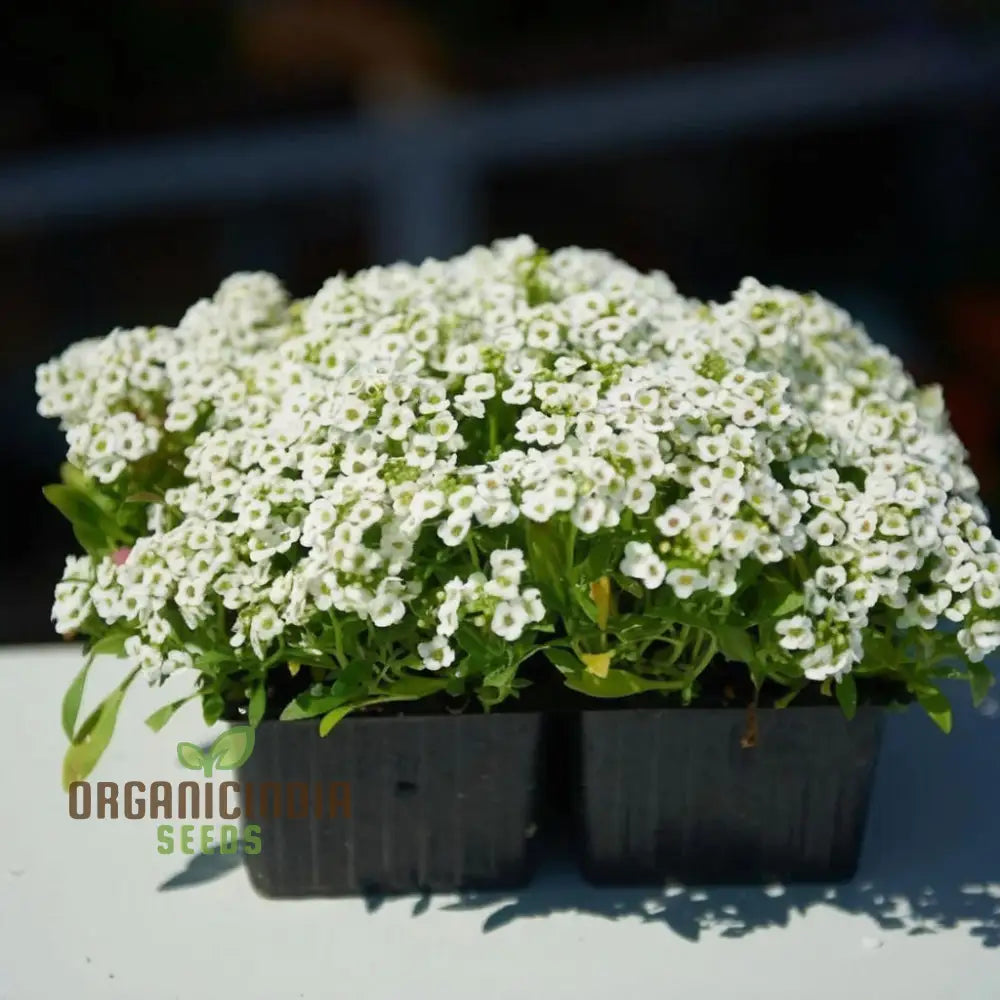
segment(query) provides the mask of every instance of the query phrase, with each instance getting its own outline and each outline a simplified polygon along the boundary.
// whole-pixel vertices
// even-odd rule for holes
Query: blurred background
[[[74,539],[39,491],[56,477],[64,447],[57,426],[36,416],[33,367],[74,341],[122,326],[171,323],[235,269],[271,269],[298,295],[310,294],[328,274],[396,260],[451,255],[474,243],[527,232],[548,248],[568,244],[606,248],[639,267],[664,269],[688,295],[722,298],[749,272],[766,282],[819,291],[848,307],[924,381],[940,381],[992,507],[1000,494],[1000,6],[989,0],[535,0],[107,0],[92,5],[33,0],[0,12],[0,393],[3,432],[0,471],[7,522],[0,551],[0,643],[49,641],[51,591]]]

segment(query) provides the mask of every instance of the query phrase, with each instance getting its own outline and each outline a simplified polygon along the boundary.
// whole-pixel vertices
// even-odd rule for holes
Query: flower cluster
[[[515,691],[519,664],[542,647],[574,687],[597,694],[629,673],[629,691],[650,688],[696,693],[699,674],[721,656],[747,664],[757,686],[767,679],[796,692],[810,681],[853,685],[852,675],[887,677],[932,703],[940,675],[972,669],[1000,645],[1000,551],[937,388],[917,388],[899,361],[826,300],[745,279],[728,302],[706,303],[683,297],[663,273],[642,274],[604,253],[570,248],[547,254],[522,236],[445,261],[395,265],[332,278],[311,298],[293,302],[270,274],[235,274],[173,326],[123,330],[76,345],[38,370],[39,411],[60,420],[68,442],[69,478],[51,497],[72,519],[89,555],[69,558],[53,612],[59,632],[119,638],[150,680],[191,665],[200,672],[203,696],[253,700],[275,669],[309,668],[296,711],[312,714],[383,697],[475,690],[494,702]]]

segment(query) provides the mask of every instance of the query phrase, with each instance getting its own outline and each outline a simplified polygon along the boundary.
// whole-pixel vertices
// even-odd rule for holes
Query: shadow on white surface
[[[916,708],[888,719],[861,864],[857,877],[847,884],[754,887],[734,886],[598,889],[583,882],[564,852],[546,850],[532,885],[518,894],[464,894],[460,901],[443,907],[451,910],[488,909],[482,930],[491,931],[520,919],[573,910],[611,919],[630,917],[662,924],[691,941],[710,928],[725,937],[742,937],[766,927],[786,926],[792,916],[820,905],[871,917],[883,932],[919,935],[960,927],[988,948],[1000,947],[1000,786],[997,781],[1000,758],[1000,705],[992,698],[977,711],[968,706],[968,692],[962,686],[954,690],[955,724],[952,734],[945,737]]]
[[[486,911],[482,931],[494,931],[522,919],[573,911],[608,919],[637,918],[646,923],[660,923],[685,939],[696,940],[707,930],[726,938],[741,938],[761,929],[787,926],[791,918],[820,905],[871,918],[885,934],[921,935],[957,928],[979,939],[984,947],[1000,948],[1000,791],[997,781],[1000,752],[1000,705],[992,698],[977,712],[969,706],[967,689],[954,690],[955,724],[953,733],[945,737],[917,708],[889,718],[877,774],[865,846],[858,875],[851,883],[756,887],[728,886],[645,888],[595,888],[582,880],[566,847],[559,843],[539,844],[539,867],[531,884],[521,891],[416,898],[412,913]],[[194,855],[186,867],[158,886],[163,891],[195,886],[232,874],[240,865],[241,855]],[[388,900],[369,896],[364,905],[373,914]],[[879,947],[882,941],[872,937],[869,947]]]
[[[241,841],[235,854],[224,854],[217,852],[201,854],[196,852],[185,867],[168,878],[157,887],[159,891],[169,891],[198,885],[218,879],[241,867],[243,846]]]

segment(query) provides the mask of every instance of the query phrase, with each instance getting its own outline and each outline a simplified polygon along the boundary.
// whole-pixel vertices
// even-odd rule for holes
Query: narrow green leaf
[[[565,675],[575,674],[581,670],[581,663],[578,657],[574,653],[567,649],[551,646],[544,649],[544,655],[559,671]]]
[[[845,717],[849,720],[854,718],[857,708],[857,690],[855,680],[852,674],[848,673],[836,682],[835,693]]]
[[[225,704],[222,697],[216,693],[212,692],[203,696],[202,704],[203,716],[206,725],[212,726],[220,719],[225,708]]]
[[[140,491],[125,498],[125,503],[159,503],[163,501],[163,496],[149,491]]]
[[[43,495],[70,523],[78,540],[88,552],[96,553],[108,549],[113,542],[123,540],[116,522],[89,496],[78,488],[64,484],[51,484],[43,488]]]
[[[708,615],[691,601],[683,602],[672,600],[661,603],[658,601],[656,605],[648,609],[646,614],[658,618],[671,624],[678,624],[701,628],[709,627],[708,622]]]
[[[339,706],[328,712],[321,720],[319,727],[320,736],[324,737],[344,718],[353,711],[381,704],[402,701],[413,701],[425,696],[429,693],[433,693],[429,687],[408,685],[400,687],[398,681],[390,690],[397,693],[378,696],[349,704]],[[434,684],[433,690],[443,690],[448,683],[446,678],[409,678],[409,680],[427,680]],[[414,692],[412,693],[398,693],[403,690]]]
[[[335,661],[329,656],[318,651],[292,646],[287,646],[284,651],[289,658],[289,668],[293,661],[300,666],[318,666],[332,669],[336,667]]]
[[[985,663],[969,663],[968,672],[973,704],[976,708],[982,704],[995,680],[993,674]]]
[[[100,555],[107,551],[111,546],[103,532],[97,526],[81,523],[75,523],[71,525],[74,536],[81,547],[90,555]]]
[[[197,692],[163,706],[148,717],[144,722],[148,727],[155,732],[159,732],[180,708],[194,698],[198,696]]]
[[[564,611],[568,603],[566,599],[568,582],[567,578],[566,551],[558,529],[558,523],[552,522],[540,523],[528,520],[525,525],[525,535],[528,559],[532,576],[548,605]]]
[[[338,707],[325,714],[321,720],[319,726],[319,732],[321,737],[325,737],[334,727],[338,723],[351,712],[357,709],[365,707],[376,702],[368,701],[344,705]]]
[[[565,683],[570,689],[593,697],[604,698],[619,698],[648,691],[659,690],[663,691],[680,690],[685,686],[686,681],[659,681],[642,677],[625,670],[610,669],[605,677],[600,677],[585,670],[579,670],[575,673],[567,675]]]
[[[786,693],[774,701],[775,708],[782,709],[788,707],[791,703],[801,692],[802,688],[798,687],[792,688]]]
[[[804,603],[804,594],[800,591],[793,591],[785,596],[770,613],[776,618],[781,618],[802,607]]]
[[[231,664],[236,662],[236,658],[232,653],[216,651],[206,651],[198,655],[195,659],[195,667],[199,670],[203,672],[212,674],[217,672],[216,668],[223,664]]]
[[[76,676],[64,695],[61,712],[63,730],[69,740],[73,741],[80,706],[87,677],[94,657],[88,656],[83,667]]]
[[[413,700],[428,696],[443,690],[447,682],[446,678],[420,676],[409,674],[404,674],[393,682],[386,690],[386,694],[394,700]]]
[[[44,498],[73,524],[84,523],[99,525],[103,517],[103,511],[87,497],[85,493],[71,486],[62,483],[46,485],[42,490]]]
[[[310,718],[326,713],[344,702],[343,698],[335,695],[327,694],[317,697],[312,695],[308,692],[303,692],[285,706],[280,715],[280,721],[292,721]]]
[[[952,712],[950,704],[946,696],[939,689],[932,687],[918,688],[915,693],[919,702],[936,725],[945,733],[950,733],[952,726]]]
[[[588,538],[585,548],[587,552],[586,558],[574,568],[573,575],[576,581],[586,585],[606,574],[614,561],[614,554],[617,543],[613,535],[609,534],[601,534]]]
[[[579,586],[571,588],[571,593],[576,603],[583,612],[587,619],[593,623],[598,624],[600,616],[597,606],[589,594],[589,585],[582,589]]]
[[[495,651],[494,646],[485,638],[483,631],[469,622],[463,622],[459,627],[456,633],[456,640],[459,646],[474,659],[479,660],[492,657]]]
[[[617,616],[611,623],[611,631],[623,642],[639,642],[660,638],[668,627],[662,619],[651,615],[630,614]]]
[[[124,655],[126,641],[130,633],[126,632],[110,632],[89,645],[88,651],[91,656],[95,657],[101,655],[111,655],[119,657]]]
[[[101,703],[82,725],[66,753],[63,764],[63,785],[67,789],[73,781],[82,780],[93,770],[107,746],[113,733],[121,703],[128,688],[139,671],[135,668]]]
[[[259,684],[255,688],[249,701],[247,719],[251,727],[256,727],[263,718],[266,708],[266,689],[264,684]]]

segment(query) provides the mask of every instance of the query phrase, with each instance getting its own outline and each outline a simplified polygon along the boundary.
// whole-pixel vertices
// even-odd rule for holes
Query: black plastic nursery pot
[[[518,887],[530,878],[530,847],[539,782],[540,712],[497,711],[487,714],[420,714],[348,715],[324,738],[318,734],[318,720],[264,721],[258,726],[253,754],[240,770],[246,866],[253,888],[266,897],[373,895]],[[257,826],[258,853],[247,853],[249,826]]]
[[[783,709],[757,708],[755,745],[743,747],[749,715],[746,707],[642,707],[612,706],[581,711],[578,798],[579,849],[585,877],[597,884],[746,883],[849,880],[857,870],[886,709],[875,705],[861,706],[849,722],[836,704],[793,705]]]

